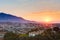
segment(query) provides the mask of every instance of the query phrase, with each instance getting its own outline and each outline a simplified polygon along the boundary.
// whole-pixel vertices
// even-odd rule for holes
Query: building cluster
[[[34,33],[37,35],[37,34],[41,33],[41,31],[42,29],[43,30],[42,33],[44,30],[45,27],[50,27],[48,26],[53,27],[57,27],[55,26],[59,27],[60,25],[60,24],[50,24],[48,25],[36,23],[15,23],[7,22],[3,22],[1,23],[0,21],[0,33],[3,33],[2,35],[4,35],[5,32],[10,31],[14,32],[15,33],[24,34],[31,30],[32,29],[36,29],[34,28],[40,29],[41,29],[41,30],[36,32],[31,32],[30,34],[29,32],[29,37],[31,33],[31,36],[33,34],[34,36]],[[2,34],[0,34],[0,35],[1,35]]]

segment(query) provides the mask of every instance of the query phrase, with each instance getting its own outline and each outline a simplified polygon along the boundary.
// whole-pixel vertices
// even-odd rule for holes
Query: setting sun
[[[49,22],[52,21],[48,18],[44,20],[47,22]]]
[[[52,21],[53,20],[49,17],[45,17],[44,16],[43,21],[47,23]]]

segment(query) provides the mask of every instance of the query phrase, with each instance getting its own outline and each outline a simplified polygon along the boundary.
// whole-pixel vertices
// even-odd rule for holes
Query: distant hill
[[[8,14],[1,12],[0,15],[0,22],[15,22],[24,23],[29,22],[21,17],[19,17],[9,14]]]

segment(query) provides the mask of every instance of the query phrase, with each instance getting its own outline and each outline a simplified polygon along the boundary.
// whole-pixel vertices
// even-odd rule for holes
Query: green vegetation
[[[19,37],[28,37],[28,34],[19,34]]]
[[[7,32],[4,37],[4,40],[19,40],[19,36],[16,34],[12,32]]]

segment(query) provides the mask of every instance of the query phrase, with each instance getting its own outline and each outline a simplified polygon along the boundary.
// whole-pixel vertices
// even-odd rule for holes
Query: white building
[[[44,30],[40,30],[38,31],[30,32],[29,35],[29,37],[38,35],[44,32]]]

